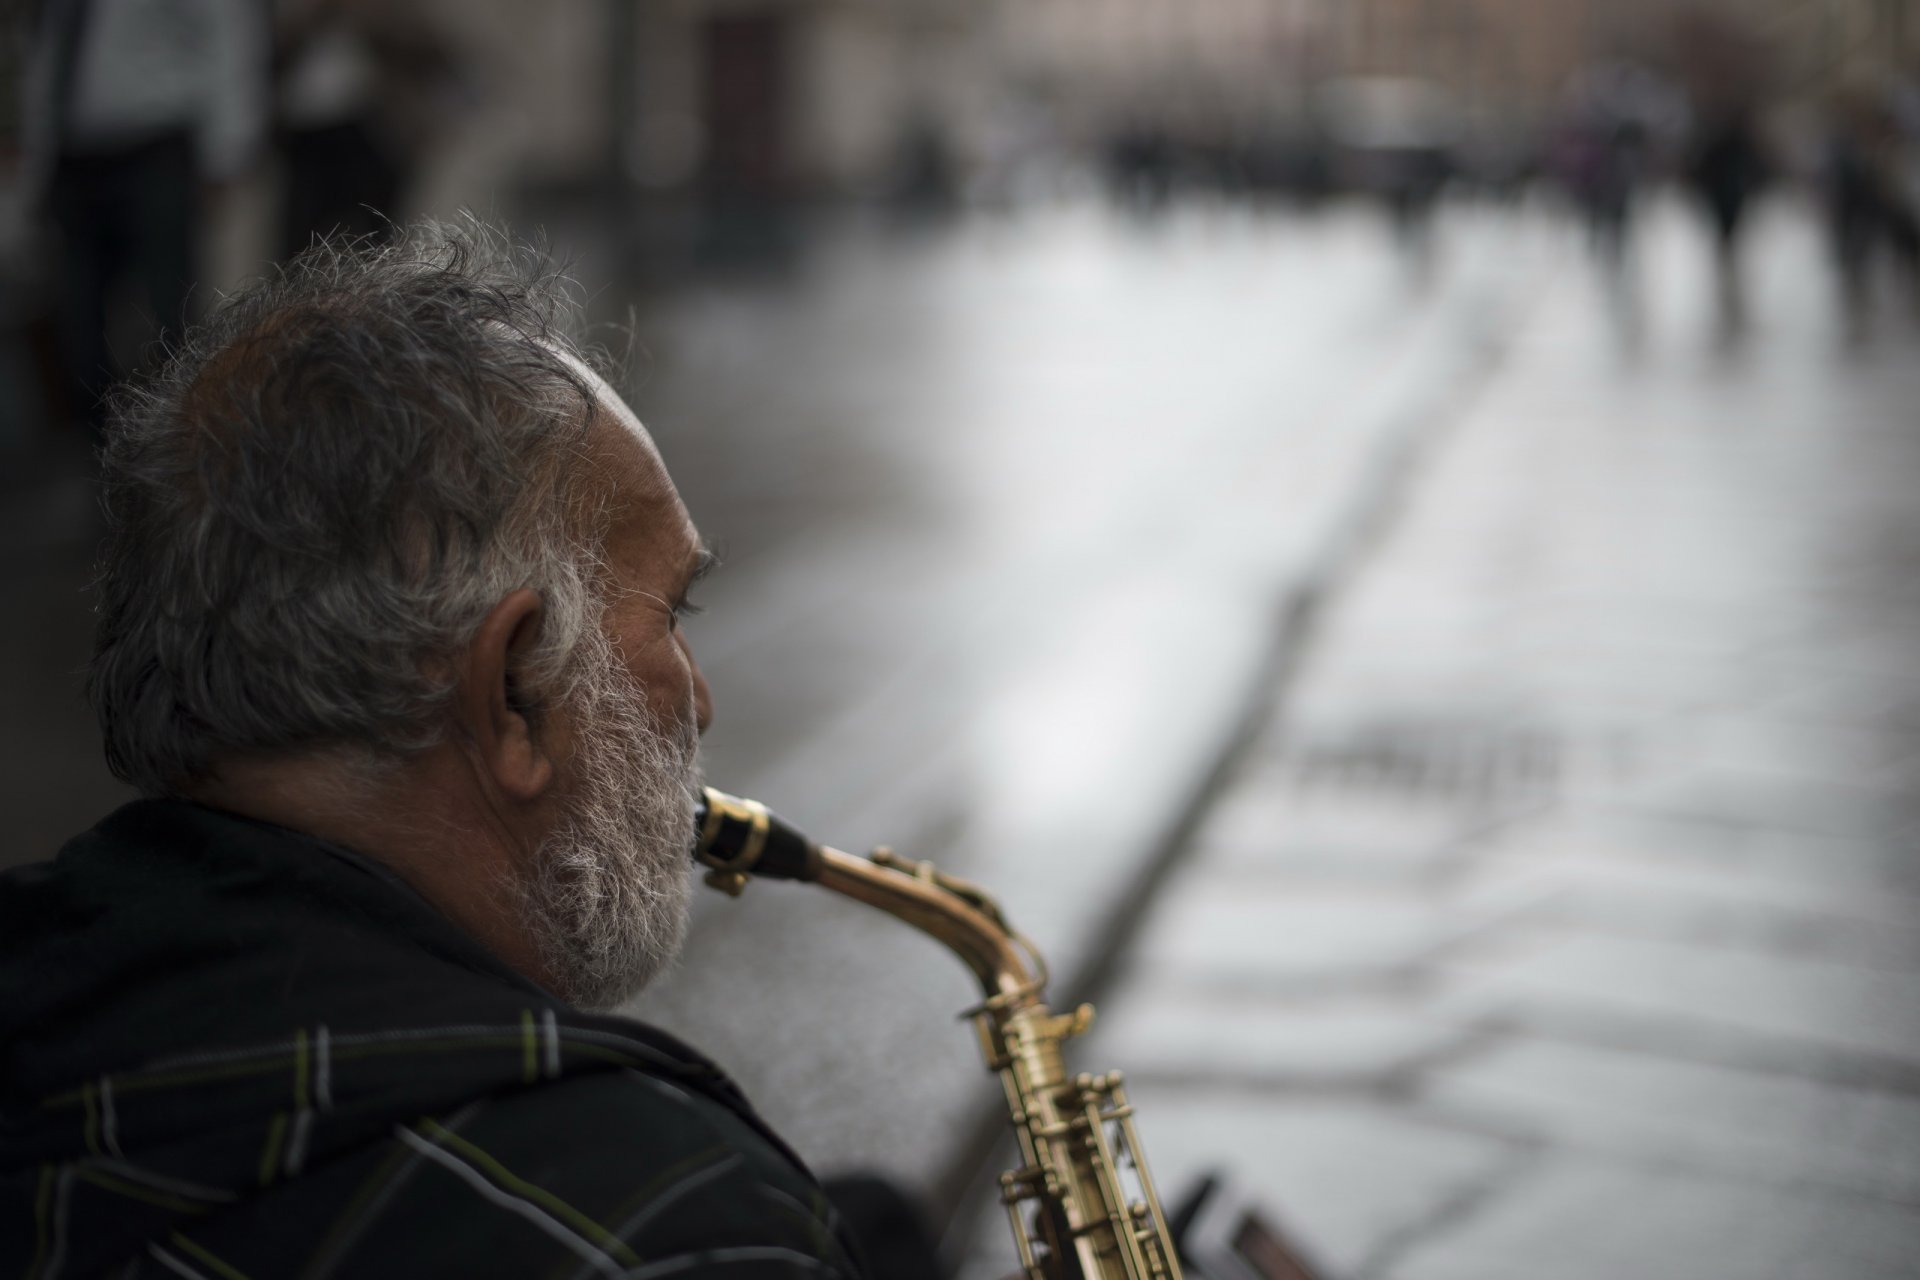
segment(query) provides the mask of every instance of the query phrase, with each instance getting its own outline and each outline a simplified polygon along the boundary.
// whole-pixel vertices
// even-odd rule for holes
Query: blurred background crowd
[[[717,695],[708,776],[848,848],[882,840],[992,886],[1053,960],[1060,1003],[1097,994],[1113,1015],[1087,1066],[1127,1066],[1169,1189],[1222,1167],[1332,1276],[1879,1280],[1920,1274],[1920,870],[1914,761],[1920,760],[1920,503],[1920,0],[281,0],[25,0],[0,26],[0,691],[0,864],[41,858],[120,800],[82,697],[101,394],[219,294],[331,233],[384,237],[411,219],[473,213],[563,257],[703,530],[727,559],[690,634]],[[768,893],[701,908],[685,962],[640,1009],[715,1053],[816,1165],[877,1165],[923,1194],[967,1275],[1005,1274],[1006,1244],[968,1208],[1004,1118],[948,1015],[973,997],[945,959],[856,912]]]
[[[1718,238],[1728,307],[1736,307],[1743,212],[1769,186],[1807,191],[1821,204],[1847,305],[1860,308],[1876,273],[1920,280],[1920,81],[1907,0],[1749,0],[1736,4],[1480,0],[1029,0],[886,0],[771,4],[565,0],[532,12],[504,0],[31,0],[4,31],[5,318],[10,378],[0,434],[13,448],[51,421],[89,418],[105,378],[137,364],[156,327],[177,322],[197,287],[229,283],[329,232],[372,233],[417,214],[476,208],[515,224],[575,228],[610,250],[623,282],[798,249],[818,222],[856,208],[909,218],[1052,202],[1097,190],[1146,216],[1176,199],[1306,203],[1358,197],[1378,202],[1415,245],[1442,199],[1553,197],[1585,219],[1602,253],[1623,253],[1640,199],[1663,186],[1688,190]]]

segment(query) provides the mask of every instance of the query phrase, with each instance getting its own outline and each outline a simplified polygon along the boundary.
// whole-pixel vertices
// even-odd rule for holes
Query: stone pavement
[[[1126,1069],[1161,1187],[1177,1190],[1208,1167],[1230,1171],[1337,1280],[1881,1280],[1920,1275],[1920,676],[1920,328],[1889,308],[1864,344],[1843,341],[1811,223],[1780,208],[1756,226],[1749,331],[1717,335],[1703,249],[1677,208],[1651,219],[1631,312],[1612,315],[1570,239],[1493,377],[1444,430],[1403,509],[1322,616],[1311,648],[1160,898],[1075,1063]],[[999,1221],[980,1224],[969,1275],[1006,1274]]]
[[[926,242],[831,247],[798,279],[734,291],[708,287],[643,324],[657,372],[635,395],[706,534],[727,547],[729,566],[700,589],[709,610],[690,630],[719,708],[705,754],[715,784],[765,801],[814,836],[856,852],[882,842],[992,888],[1021,927],[1043,942],[1060,991],[1076,990],[1238,724],[1288,586],[1310,573],[1418,409],[1470,371],[1511,287],[1514,225],[1498,212],[1461,210],[1456,247],[1422,291],[1409,289],[1382,222],[1352,208],[1312,217],[1193,205],[1152,224],[1074,206],[1011,221],[965,222]],[[713,1053],[816,1168],[880,1167],[943,1207],[953,1202],[1003,1110],[957,1013],[979,997],[964,969],[938,945],[883,915],[794,886],[764,884],[734,902],[702,891],[684,959],[634,1009]]]

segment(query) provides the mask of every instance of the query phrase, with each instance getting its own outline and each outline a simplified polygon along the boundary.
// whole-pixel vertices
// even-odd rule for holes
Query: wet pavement
[[[1485,211],[1451,214],[1433,272],[1417,284],[1376,218],[1191,208],[1150,224],[1079,207],[907,237],[837,236],[781,277],[704,284],[651,300],[633,317],[638,406],[727,568],[706,586],[692,634],[719,704],[708,774],[847,849],[883,842],[988,884],[1054,962],[1061,995],[1103,986],[1103,1025],[1075,1061],[1129,1071],[1164,1183],[1223,1164],[1340,1277],[1896,1276],[1915,1250],[1920,1116],[1920,865],[1912,855],[1920,686],[1912,680],[1920,334],[1891,308],[1862,345],[1834,319],[1811,228],[1785,212],[1763,223],[1746,337],[1717,338],[1704,257],[1671,213],[1656,222],[1638,299],[1596,288],[1574,240],[1541,218]],[[796,887],[756,885],[740,903],[704,895],[685,962],[636,1008],[716,1054],[818,1167],[877,1166],[952,1204],[1001,1108],[955,1013],[975,998],[958,965],[894,923]],[[0,569],[31,624],[0,637],[0,782],[19,837],[8,858],[39,856],[116,801],[77,690],[86,637],[87,489],[70,459],[8,479]],[[1120,971],[1107,971],[1145,877],[1171,869]]]
[[[1504,253],[1515,228],[1500,214],[1461,213],[1451,255],[1419,288],[1372,216],[1261,217],[1195,208],[1150,225],[1083,208],[1021,222],[969,224],[930,240],[848,244],[796,278],[740,295],[714,291],[642,325],[641,347],[657,353],[663,375],[635,393],[708,536],[730,557],[692,634],[719,705],[707,765],[716,784],[761,797],[819,838],[856,851],[883,842],[989,886],[1045,950],[1062,993],[1084,986],[1173,825],[1244,718],[1291,588],[1313,573],[1427,407],[1475,369],[1517,276]],[[803,1152],[820,1167],[879,1166],[948,1204],[1003,1111],[957,1013],[978,997],[955,960],[890,920],[786,886],[760,886],[739,902],[704,902],[684,964],[637,1008],[715,1052]]]
[[[1699,233],[1668,208],[1652,220],[1630,306],[1608,303],[1570,241],[1548,254],[1497,367],[1438,431],[1400,509],[1324,605],[1304,654],[1156,902],[1076,1062],[1125,1068],[1163,1188],[1221,1168],[1333,1276],[1344,1280],[1887,1279],[1920,1275],[1920,679],[1920,325],[1890,306],[1857,342],[1836,318],[1813,227],[1783,207],[1757,225],[1746,332],[1719,327]],[[980,1225],[970,1276],[1005,1275],[1010,1254],[997,1221]]]

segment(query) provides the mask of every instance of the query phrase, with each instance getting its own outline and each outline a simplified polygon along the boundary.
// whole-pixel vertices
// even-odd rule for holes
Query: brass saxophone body
[[[697,860],[708,867],[707,884],[736,896],[751,876],[808,881],[888,913],[942,943],[965,963],[981,985],[984,999],[969,1012],[988,1066],[1001,1080],[1019,1148],[1020,1167],[1000,1175],[1001,1190],[1026,1280],[1180,1280],[1181,1271],[1163,1208],[1144,1160],[1120,1073],[1068,1075],[1061,1045],[1089,1028],[1094,1010],[1086,1004],[1070,1014],[1054,1014],[1044,1003],[1045,963],[1031,944],[1007,925],[995,901],[977,887],[881,849],[868,859],[816,844],[773,816],[762,805],[707,788],[698,821]]]

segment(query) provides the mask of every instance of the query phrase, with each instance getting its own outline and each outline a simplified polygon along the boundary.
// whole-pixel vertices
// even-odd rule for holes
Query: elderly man
[[[121,398],[104,465],[112,523],[90,686],[114,771],[147,795],[0,886],[0,1262],[26,1276],[856,1276],[817,1183],[714,1066],[658,1031],[605,1014],[670,960],[684,932],[697,737],[712,712],[680,620],[710,559],[642,425],[561,334],[566,309],[555,283],[473,234],[430,230],[386,251],[324,251],[221,306],[156,379]]]

